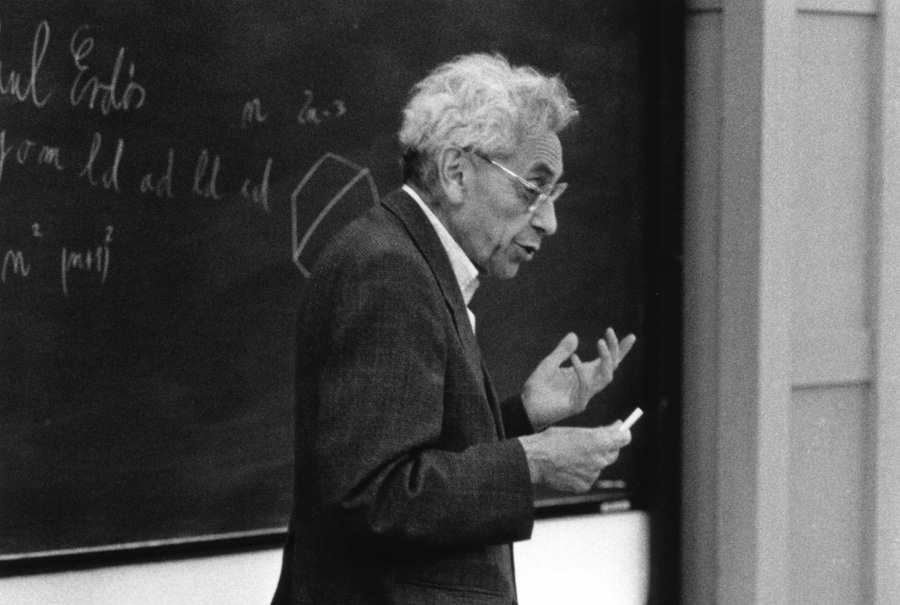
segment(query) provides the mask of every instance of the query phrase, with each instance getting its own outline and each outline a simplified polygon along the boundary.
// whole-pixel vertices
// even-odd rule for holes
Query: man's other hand
[[[632,441],[630,431],[620,431],[621,420],[609,426],[592,428],[553,427],[541,433],[519,438],[525,451],[533,485],[541,484],[559,491],[579,493],[587,491],[598,479],[602,470],[617,460],[620,449]]]
[[[542,360],[523,386],[523,402],[534,429],[539,430],[584,410],[591,399],[611,382],[615,370],[634,345],[636,337],[631,334],[619,341],[612,327],[608,328],[604,339],[600,339],[597,344],[599,355],[594,361],[584,362],[577,356],[578,337],[573,333],[566,335],[552,353]],[[571,366],[562,367],[567,360],[571,360]]]

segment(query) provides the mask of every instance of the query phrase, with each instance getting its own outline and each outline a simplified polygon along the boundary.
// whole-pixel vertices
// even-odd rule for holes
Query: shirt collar
[[[432,225],[449,257],[453,271],[467,307],[472,299],[479,284],[478,277],[478,270],[446,228],[413,188],[404,183],[402,189],[416,201],[423,211]]]

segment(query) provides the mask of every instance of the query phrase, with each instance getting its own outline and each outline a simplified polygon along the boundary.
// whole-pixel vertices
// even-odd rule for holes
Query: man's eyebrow
[[[540,162],[535,165],[529,170],[530,178],[541,178],[546,180],[556,178],[561,179],[563,175],[562,171],[557,175],[547,163],[543,162]]]

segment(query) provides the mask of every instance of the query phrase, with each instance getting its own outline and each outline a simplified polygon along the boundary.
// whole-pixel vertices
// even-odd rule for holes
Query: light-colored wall
[[[900,83],[900,4],[891,0],[691,0],[687,21],[685,235],[685,321],[683,579],[685,603],[886,604],[900,602],[900,473],[900,419],[897,380],[900,370],[898,310],[898,230]]]
[[[632,511],[625,513],[563,517],[537,521],[532,539],[515,545],[517,580],[521,605],[560,603],[570,605],[640,605],[646,602],[649,583],[649,520],[645,512]],[[20,605],[268,605],[276,585],[281,563],[281,550],[266,551],[139,565],[127,565],[71,572],[0,579],[0,603]]]
[[[795,130],[797,194],[789,203],[790,214],[791,400],[789,551],[790,592],[792,603],[868,603],[864,566],[869,558],[864,545],[866,428],[870,417],[871,346],[869,264],[871,258],[869,224],[873,204],[872,167],[877,147],[873,140],[875,118],[877,18],[872,12],[833,14],[813,11],[798,13],[795,24],[797,85]]]

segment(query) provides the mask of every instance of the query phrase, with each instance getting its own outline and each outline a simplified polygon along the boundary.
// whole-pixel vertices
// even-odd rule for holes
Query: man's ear
[[[466,156],[463,151],[457,148],[449,148],[442,151],[437,158],[438,179],[447,200],[454,206],[462,204],[465,199],[465,190],[469,185],[468,181],[470,174]]]

